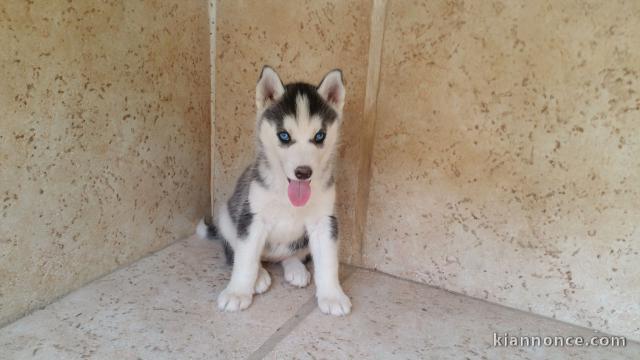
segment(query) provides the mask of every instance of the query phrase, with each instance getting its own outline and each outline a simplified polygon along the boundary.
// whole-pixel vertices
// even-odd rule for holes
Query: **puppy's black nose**
[[[296,168],[294,172],[297,179],[302,180],[306,180],[310,178],[312,174],[312,169],[308,166],[300,166]]]

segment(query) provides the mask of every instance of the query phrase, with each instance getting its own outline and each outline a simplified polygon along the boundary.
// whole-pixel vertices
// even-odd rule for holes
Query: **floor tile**
[[[225,264],[219,244],[191,237],[98,280],[46,307],[0,330],[0,359],[283,359],[568,359],[640,359],[640,344],[629,342],[625,348],[533,347],[493,347],[493,334],[553,336],[595,336],[592,331],[371,271],[346,267],[341,271],[346,292],[350,295],[354,306],[352,314],[345,317],[332,317],[320,313],[314,300],[313,287],[298,289],[285,283],[279,266],[268,267],[273,279],[272,287],[266,294],[257,296],[249,309],[239,313],[221,313],[215,307],[215,295],[227,284],[231,268]]]
[[[193,237],[170,246],[159,252],[98,280],[74,292],[54,303],[0,330],[0,359],[189,359],[244,358],[256,349],[303,304],[313,297],[313,288],[299,289],[285,283],[279,266],[269,267],[273,279],[272,287],[267,293],[255,297],[253,305],[246,311],[238,313],[221,313],[215,307],[215,295],[224,288],[230,276],[230,267],[225,264],[220,244]]]
[[[346,280],[344,285],[353,302],[353,312],[349,317],[337,318],[323,315],[316,309],[268,354],[269,359],[460,359],[640,359],[640,345],[632,343],[623,348],[533,347],[503,348],[493,346],[493,332],[518,336],[525,335],[554,336],[558,335],[591,336],[596,333],[585,329],[437,289],[366,270],[358,270]]]

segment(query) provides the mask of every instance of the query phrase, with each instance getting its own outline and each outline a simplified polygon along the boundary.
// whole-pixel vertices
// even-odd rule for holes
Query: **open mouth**
[[[308,201],[311,195],[310,180],[293,180],[288,178],[288,196],[291,203],[294,207],[300,207],[305,205]]]
[[[293,180],[289,178],[287,178],[288,183],[290,184],[292,182],[305,182],[310,183],[311,181],[310,179],[304,180]]]

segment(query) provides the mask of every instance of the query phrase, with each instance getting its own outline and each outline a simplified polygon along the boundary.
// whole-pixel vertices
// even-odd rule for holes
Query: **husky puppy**
[[[270,274],[261,266],[261,261],[279,262],[283,265],[285,280],[295,286],[304,287],[309,284],[311,276],[303,263],[310,254],[313,260],[317,302],[323,314],[346,315],[351,311],[351,302],[341,288],[338,275],[338,224],[334,212],[335,193],[334,169],[345,94],[341,70],[334,70],[327,73],[318,86],[300,82],[284,85],[272,67],[264,66],[256,87],[257,131],[257,153],[254,162],[246,168],[238,180],[234,192],[226,204],[219,209],[217,227],[200,222],[197,233],[204,238],[216,238],[222,241],[228,262],[234,264],[228,287],[218,295],[218,308],[224,311],[239,311],[251,305],[253,295],[267,291],[271,283]]]

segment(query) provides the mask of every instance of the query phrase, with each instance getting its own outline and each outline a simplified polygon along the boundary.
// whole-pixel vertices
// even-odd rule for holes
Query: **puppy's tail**
[[[216,226],[212,224],[208,224],[203,217],[198,224],[196,230],[196,235],[202,239],[213,240],[217,240],[221,241],[223,246],[225,258],[228,265],[232,265],[234,261],[234,250],[228,242],[222,235],[218,233],[218,230]]]
[[[214,240],[218,238],[218,232],[216,226],[212,224],[207,224],[205,218],[202,218],[199,222],[196,228],[196,233],[201,239]]]

